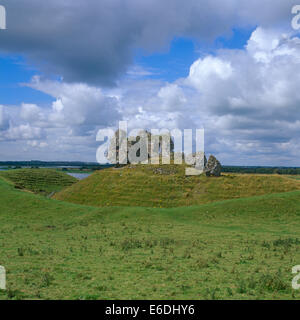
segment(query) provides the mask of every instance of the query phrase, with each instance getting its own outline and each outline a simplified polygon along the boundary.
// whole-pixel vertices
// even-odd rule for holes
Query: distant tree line
[[[232,173],[257,174],[275,174],[294,175],[300,175],[300,168],[296,167],[254,167],[234,166],[223,166],[222,168],[222,172]]]
[[[59,167],[63,168],[74,167],[78,168],[81,170],[100,170],[104,168],[112,166],[109,164],[105,165],[101,165],[96,163],[76,162],[58,161],[53,161],[49,162],[45,161],[0,161],[0,167],[6,167],[12,169],[19,169],[23,167],[36,168],[51,167],[55,168]]]
[[[96,163],[76,162],[59,161],[55,162],[37,161],[0,161],[0,167],[18,168],[27,167],[35,168],[44,167],[71,167],[76,167],[80,170],[100,170],[105,168],[113,166],[109,164],[105,165],[100,165]],[[229,173],[260,174],[277,174],[296,175],[300,175],[300,167],[273,167],[251,166],[222,166],[222,172]]]

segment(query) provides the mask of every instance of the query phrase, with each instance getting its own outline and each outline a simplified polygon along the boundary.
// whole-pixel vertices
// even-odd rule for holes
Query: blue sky
[[[140,50],[135,54],[134,62],[144,68],[153,72],[153,74],[148,76],[148,78],[157,79],[162,79],[169,82],[172,82],[179,78],[186,77],[188,76],[192,63],[198,59],[198,58],[208,54],[214,55],[218,49],[243,49],[256,27],[250,28],[234,28],[224,36],[220,36],[213,41],[200,41],[190,38],[182,38],[178,37],[174,38],[168,46],[157,53],[148,54],[141,50]]]
[[[292,15],[291,10],[296,0],[250,1],[238,0],[186,0],[153,0],[147,1],[133,0],[126,2],[122,0],[77,0],[75,7],[70,0],[54,0],[38,5],[35,0],[3,0],[7,13],[8,30],[0,30],[0,160],[71,160],[94,161],[97,148],[96,135],[99,129],[105,127],[116,129],[119,121],[126,120],[130,128],[142,127],[147,128],[190,129],[205,128],[206,152],[217,156],[223,164],[266,165],[299,165],[300,151],[300,95],[300,53],[299,38],[291,26]]]
[[[2,55],[0,58],[0,95],[1,99],[0,104],[7,105],[18,105],[22,103],[27,103],[48,104],[54,100],[50,96],[38,91],[28,87],[24,86],[24,84],[29,83],[32,77],[36,75],[40,75],[41,73],[31,65],[25,62],[24,58],[20,56],[16,56]]]
[[[155,79],[160,79],[168,82],[172,82],[179,78],[187,77],[192,63],[202,56],[208,54],[215,54],[216,50],[224,48],[231,49],[243,49],[255,28],[234,28],[225,36],[221,36],[211,42],[201,42],[191,38],[183,38],[176,37],[164,48],[155,53],[148,53],[143,50],[135,50],[134,57],[134,64],[140,66],[144,69],[149,71],[149,75],[145,75],[144,78]],[[21,56],[0,55],[0,95],[1,99],[0,104],[7,105],[17,105],[23,103],[34,103],[42,105],[50,104],[55,100],[51,96],[23,85],[30,82],[33,76],[37,75],[42,76],[43,74],[38,68],[26,61],[26,58]]]

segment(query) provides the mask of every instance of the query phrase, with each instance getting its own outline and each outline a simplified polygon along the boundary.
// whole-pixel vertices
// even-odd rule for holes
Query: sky
[[[127,120],[129,129],[205,129],[205,150],[208,155],[213,154],[225,165],[300,166],[300,45],[299,32],[292,28],[291,23],[294,16],[291,11],[297,0],[185,0],[88,0],[54,0],[46,2],[35,0],[0,0],[7,13],[7,30],[0,30],[0,160],[96,161],[96,151],[100,144],[96,140],[97,130],[105,128],[117,128],[119,121]]]

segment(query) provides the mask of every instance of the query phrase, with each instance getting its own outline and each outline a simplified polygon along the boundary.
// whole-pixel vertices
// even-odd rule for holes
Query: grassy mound
[[[135,206],[168,208],[173,207],[197,205],[223,200],[298,190],[300,190],[300,181],[277,175],[248,175],[226,174],[219,178],[200,176],[185,176],[185,170],[184,166],[169,165],[163,166],[150,166],[146,166],[126,167],[122,169],[106,169],[95,173],[86,179],[70,187],[55,195],[55,199],[81,204],[96,206]]]
[[[142,208],[99,208],[77,205],[53,200],[17,190],[11,185],[0,179],[0,264],[7,269],[7,291],[0,291],[0,299],[300,299],[300,292],[291,289],[292,267],[300,263],[300,242],[298,238],[300,233],[300,191],[218,202],[195,207],[168,209]]]
[[[57,192],[68,186],[70,186],[78,180],[66,174],[52,169],[18,169],[14,170],[4,171],[0,173],[0,176],[13,183],[17,189],[23,189],[34,192],[39,194],[48,195],[53,192]]]

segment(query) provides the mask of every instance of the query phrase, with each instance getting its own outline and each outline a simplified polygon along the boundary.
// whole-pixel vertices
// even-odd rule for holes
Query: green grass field
[[[97,206],[101,207],[106,206],[136,206],[164,208],[169,208],[183,206],[199,205],[217,201],[245,197],[300,190],[300,182],[287,176],[273,175],[235,174],[225,174],[221,177],[217,178],[208,178],[204,176],[185,176],[185,166],[172,165],[156,166],[132,166],[121,169],[107,169],[95,172],[93,175],[63,190],[54,196],[55,199],[62,200],[78,204]]]
[[[300,263],[300,191],[288,192],[221,201],[191,207],[165,208],[123,207],[107,207],[99,208],[74,204],[55,200],[19,190],[0,177],[0,264],[7,269],[7,291],[0,291],[0,299],[300,299],[300,293],[291,288],[292,267]]]
[[[60,172],[54,169],[18,169],[5,171],[0,172],[0,177],[2,177],[8,181],[14,184],[16,188],[44,195],[48,195],[52,193],[60,191],[64,188],[73,184],[78,181],[78,180],[62,172]]]

